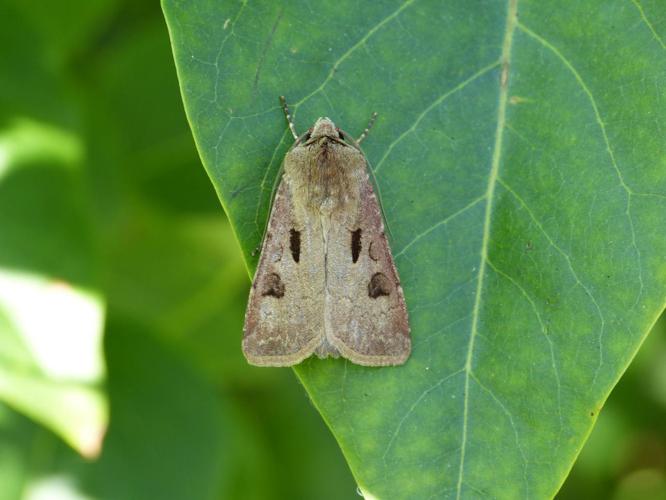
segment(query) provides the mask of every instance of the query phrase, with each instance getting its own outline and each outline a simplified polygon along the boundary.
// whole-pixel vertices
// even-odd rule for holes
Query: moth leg
[[[296,131],[295,126],[292,120],[292,116],[287,105],[286,100],[284,96],[280,96],[280,101],[287,120],[288,122],[289,128],[295,140],[299,139]]]
[[[373,112],[367,126],[359,137],[356,142],[359,144],[366,138],[370,130],[374,124],[378,115],[377,112]]]

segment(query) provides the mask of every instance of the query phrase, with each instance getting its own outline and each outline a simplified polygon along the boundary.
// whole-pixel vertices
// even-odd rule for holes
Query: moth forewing
[[[279,185],[274,199],[257,269],[253,282],[245,318],[243,346],[243,352],[250,363],[261,366],[289,366],[300,362],[311,355],[322,342],[324,303],[321,294],[309,293],[308,286],[320,282],[323,289],[324,270],[302,265],[303,235],[308,231],[299,231],[303,226],[295,215],[293,200],[288,182],[283,178]],[[312,241],[311,248],[312,252],[323,252],[323,244],[309,237]]]
[[[404,364],[410,353],[409,325],[403,293],[384,230],[381,212],[367,175],[360,187],[361,200],[356,214],[337,214],[332,224],[333,232],[331,239],[334,243],[329,250],[330,258],[336,260],[332,264],[342,272],[329,274],[330,306],[326,311],[332,324],[333,344],[343,356],[355,363],[368,366]],[[350,244],[348,226],[357,228],[352,232],[356,246]]]
[[[367,162],[357,143],[349,144],[344,139],[350,139],[327,118],[320,118],[306,134],[298,138],[285,157],[282,177],[272,205],[259,263],[250,294],[244,329],[243,350],[250,363],[265,366],[284,366],[296,364],[314,353],[320,357],[341,355],[355,363],[368,366],[403,364],[410,354],[409,324],[403,294],[385,234],[381,211],[368,176]]]

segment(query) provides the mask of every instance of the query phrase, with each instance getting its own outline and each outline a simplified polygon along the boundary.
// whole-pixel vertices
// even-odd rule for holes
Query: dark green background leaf
[[[0,317],[0,498],[278,499],[283,498],[340,498],[356,488],[337,445],[311,405],[302,405],[302,391],[288,371],[278,374],[250,368],[237,346],[249,284],[238,247],[200,162],[182,108],[167,32],[159,5],[155,2],[66,0],[56,3],[11,0],[0,5],[0,263],[0,303],[20,295],[3,280],[5,273],[21,273],[94,291],[108,306],[105,334],[106,377],[90,387],[99,398],[108,396],[110,421],[100,456],[83,458],[61,440],[69,430],[86,430],[70,413],[77,408],[66,383],[41,370],[20,328],[2,306]],[[64,339],[47,322],[39,332],[42,344],[65,346]],[[32,319],[42,317],[45,305],[28,298],[24,302]],[[73,328],[85,319],[75,311],[66,315]],[[45,399],[44,386],[60,399]],[[298,434],[279,432],[296,424]],[[30,384],[17,385],[17,377],[28,377]],[[88,360],[73,357],[73,367]],[[6,388],[21,399],[9,399]]]
[[[0,342],[3,348],[0,357],[0,399],[50,428],[83,454],[91,456],[99,452],[107,422],[108,406],[99,385],[105,376],[101,348],[104,306],[99,290],[90,205],[85,188],[83,161],[84,152],[77,102],[62,75],[56,68],[65,51],[64,47],[48,44],[24,13],[30,10],[27,6],[4,2],[0,7],[0,60],[3,76],[0,82],[0,319]]]
[[[296,370],[338,440],[364,493],[380,497],[405,498],[494,496],[507,498],[552,496],[562,483],[608,395],[663,308],[666,286],[666,243],[663,236],[666,201],[664,74],[664,13],[657,2],[449,2],[287,3],[185,2],[163,0],[184,99],[199,151],[248,259],[261,237],[274,178],[290,140],[276,97],[284,93],[291,102],[299,130],[326,114],[350,132],[360,132],[372,110],[382,115],[364,149],[377,173],[394,250],[410,310],[415,352],[403,368],[361,369],[342,360],[309,361]]]

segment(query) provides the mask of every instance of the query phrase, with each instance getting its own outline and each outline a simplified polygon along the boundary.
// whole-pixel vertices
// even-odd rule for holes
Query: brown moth
[[[366,136],[375,117],[357,141],[335,126],[329,118],[319,118],[311,129],[299,137],[296,133],[285,100],[280,97],[295,142],[284,158],[282,177],[274,198],[257,270],[251,289],[244,327],[243,351],[250,364],[262,366],[287,366],[297,364],[314,353],[320,358],[342,356],[359,365],[374,366],[397,365],[406,362],[411,350],[410,331],[403,293],[385,233],[381,210],[368,175],[366,158],[358,145]]]

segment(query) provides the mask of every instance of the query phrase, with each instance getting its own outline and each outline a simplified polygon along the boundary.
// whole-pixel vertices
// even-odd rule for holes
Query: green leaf
[[[282,93],[291,101],[298,130],[305,130],[318,116],[327,115],[347,131],[359,133],[373,110],[381,117],[364,148],[378,178],[395,255],[410,312],[414,352],[405,367],[372,369],[337,360],[309,360],[296,371],[339,443],[363,492],[369,497],[392,498],[466,497],[539,498],[554,496],[569,471],[605,401],[664,306],[666,291],[666,242],[663,236],[666,210],[666,107],[664,103],[666,16],[657,2],[446,2],[332,2],[250,3],[163,0],[186,109],[202,159],[231,221],[251,268],[257,262],[249,253],[260,242],[275,176],[290,140],[277,98]]]

